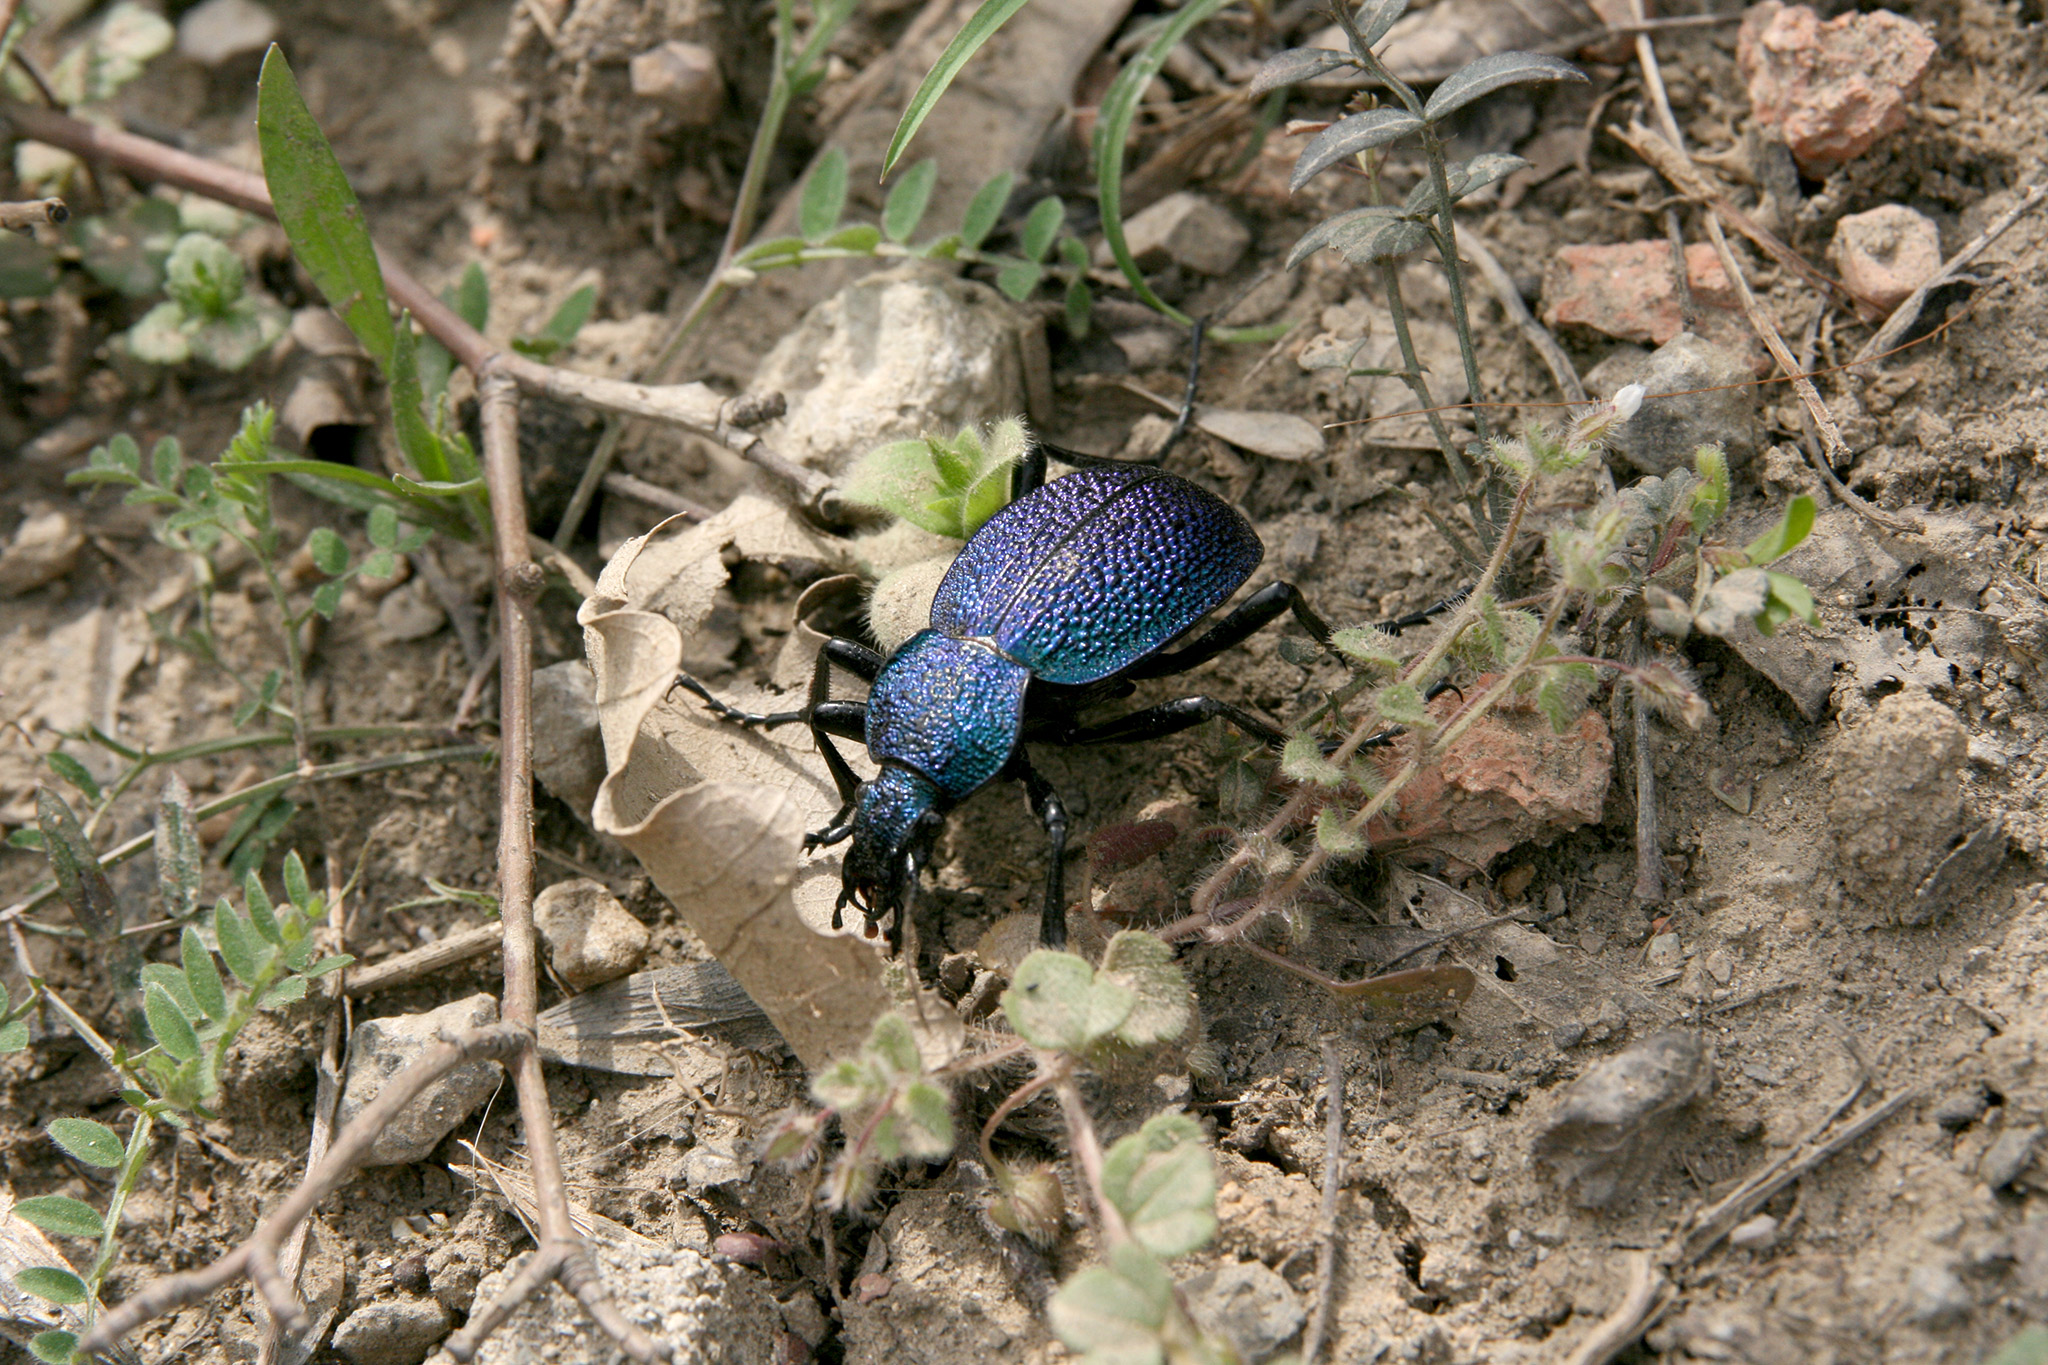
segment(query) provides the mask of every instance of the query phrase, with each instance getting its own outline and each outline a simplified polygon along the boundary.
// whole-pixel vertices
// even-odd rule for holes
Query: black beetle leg
[[[1230,649],[1289,611],[1311,636],[1327,648],[1333,635],[1330,626],[1312,609],[1295,585],[1281,580],[1262,588],[1188,645],[1172,652],[1155,654],[1138,662],[1124,674],[1131,678],[1161,677],[1187,671]]]
[[[1267,746],[1276,749],[1285,745],[1286,734],[1233,704],[1209,696],[1190,696],[1154,705],[1099,724],[1075,727],[1045,738],[1043,742],[1071,745],[1090,745],[1144,742],[1169,736],[1219,718]]]
[[[687,673],[679,673],[672,686],[689,692],[700,698],[713,713],[721,719],[741,726],[768,728],[791,723],[806,721],[808,717],[806,709],[772,713],[749,712],[733,706],[715,695],[702,683]]]
[[[1053,785],[1030,764],[1021,747],[1012,756],[1009,774],[1024,782],[1031,808],[1043,824],[1049,843],[1045,896],[1042,908],[1041,941],[1045,947],[1057,950],[1066,947],[1066,901],[1064,889],[1064,862],[1069,825],[1066,809]]]
[[[1374,628],[1398,636],[1404,629],[1425,624],[1439,615],[1460,605],[1469,594],[1468,589],[1441,600],[1419,611],[1377,623]]]

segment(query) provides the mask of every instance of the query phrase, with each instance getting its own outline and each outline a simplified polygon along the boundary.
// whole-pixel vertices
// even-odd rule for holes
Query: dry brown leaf
[[[1298,416],[1287,413],[1216,408],[1198,405],[1194,419],[1195,425],[1205,432],[1249,452],[1272,459],[1294,462],[1315,458],[1325,453],[1325,440],[1319,427]]]
[[[687,639],[702,627],[727,576],[726,550],[745,558],[838,566],[846,561],[842,546],[807,529],[786,507],[746,495],[717,516],[695,527],[674,518],[619,549],[579,613],[593,670],[608,770],[593,811],[594,825],[628,845],[675,908],[765,1013],[807,1067],[858,1049],[875,1017],[894,1007],[910,1016],[929,1062],[949,1059],[961,1039],[957,1017],[933,998],[898,984],[903,976],[856,934],[832,934],[828,924],[839,889],[839,852],[803,855],[802,835],[829,822],[839,798],[806,729],[794,725],[759,733],[720,722],[687,694],[670,695]],[[806,679],[822,637],[807,628],[792,633],[774,672],[780,680]],[[802,705],[802,691],[779,695],[734,691],[734,704],[778,711]]]

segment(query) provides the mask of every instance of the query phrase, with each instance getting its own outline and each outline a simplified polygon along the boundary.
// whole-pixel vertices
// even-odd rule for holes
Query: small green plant
[[[1193,1323],[1174,1288],[1166,1262],[1205,1246],[1216,1230],[1214,1163],[1199,1124],[1181,1112],[1161,1112],[1104,1151],[1076,1079],[1084,1067],[1129,1068],[1183,1037],[1194,1018],[1190,991],[1168,945],[1149,934],[1125,930],[1110,941],[1099,968],[1074,954],[1040,950],[1021,962],[1001,1003],[1019,1043],[954,1067],[989,1066],[1022,1050],[1032,1057],[1035,1074],[1000,1105],[980,1133],[980,1152],[995,1188],[988,1211],[995,1222],[1046,1247],[1066,1226],[1066,1198],[1056,1169],[1044,1162],[997,1155],[995,1140],[1005,1117],[1041,1093],[1051,1090],[1065,1119],[1074,1166],[1084,1181],[1104,1263],[1081,1270],[1064,1284],[1047,1307],[1053,1329],[1078,1357],[1095,1365],[1148,1361],[1169,1365],[1224,1365],[1238,1358],[1229,1344],[1208,1337]],[[860,1056],[828,1067],[813,1081],[812,1094],[824,1110],[786,1119],[766,1144],[766,1158],[793,1162],[809,1158],[835,1115],[846,1140],[823,1176],[823,1197],[832,1208],[856,1207],[874,1192],[880,1170],[895,1159],[945,1157],[953,1148],[953,1131],[940,1079],[924,1072],[909,1025],[892,1015],[878,1022]]]
[[[137,1052],[115,1045],[107,1059],[123,1083],[121,1096],[132,1112],[125,1139],[113,1126],[82,1117],[60,1117],[47,1124],[46,1133],[70,1158],[111,1175],[106,1210],[67,1195],[42,1195],[15,1203],[15,1214],[48,1234],[97,1243],[83,1275],[68,1265],[35,1266],[19,1271],[13,1279],[19,1290],[50,1303],[80,1311],[89,1327],[103,1286],[119,1255],[122,1213],[148,1162],[154,1125],[209,1118],[220,1089],[220,1067],[229,1047],[255,1014],[303,999],[311,982],[352,962],[347,955],[320,955],[313,927],[325,921],[326,909],[295,852],[286,857],[283,868],[284,903],[274,902],[256,874],[246,877],[241,911],[222,896],[209,916],[211,939],[188,915],[200,892],[200,871],[186,805],[182,836],[175,821],[159,824],[159,878],[168,917],[183,920],[177,962],[147,963],[140,970],[139,1006],[148,1042]],[[51,861],[60,881],[97,862],[73,821],[69,832],[45,822]],[[73,1359],[79,1334],[55,1329],[33,1337],[29,1349],[40,1360],[57,1365]],[[26,1022],[7,1010],[0,1025],[0,1052],[26,1041]]]
[[[951,441],[930,435],[886,444],[868,453],[851,469],[842,495],[849,502],[883,511],[937,535],[965,540],[1009,500],[1011,473],[1026,451],[1029,438],[1022,421],[1009,417],[980,430],[964,426]]]
[[[289,320],[282,306],[266,295],[246,290],[243,263],[230,247],[211,235],[192,231],[180,237],[167,258],[164,270],[167,299],[153,308],[125,334],[127,349],[140,360],[159,365],[178,365],[195,358],[223,371],[243,368],[283,335]]]
[[[979,187],[957,228],[916,244],[910,240],[925,216],[937,176],[937,163],[929,159],[917,163],[895,183],[885,201],[879,223],[845,222],[848,171],[845,154],[835,147],[823,155],[805,183],[799,206],[799,234],[759,242],[738,253],[722,278],[731,285],[747,284],[761,271],[848,257],[915,260],[953,260],[992,268],[998,289],[1020,303],[1050,279],[1062,285],[1067,329],[1076,336],[1085,336],[1094,297],[1087,280],[1089,260],[1085,245],[1066,229],[1066,207],[1057,195],[1038,199],[1023,221],[1013,253],[986,248],[1011,196],[1016,177],[1006,170]]]

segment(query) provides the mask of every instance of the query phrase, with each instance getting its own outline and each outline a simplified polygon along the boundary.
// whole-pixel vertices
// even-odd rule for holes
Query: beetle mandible
[[[819,654],[805,707],[759,714],[732,708],[687,674],[676,680],[727,720],[750,726],[809,724],[843,805],[827,828],[805,835],[805,851],[848,841],[833,927],[849,902],[863,911],[870,933],[893,912],[889,943],[896,947],[936,834],[953,807],[998,777],[1020,780],[1050,842],[1041,938],[1048,947],[1064,947],[1066,932],[1063,866],[1069,819],[1057,791],[1029,761],[1026,744],[1085,745],[1135,742],[1164,737],[1218,717],[1276,750],[1285,734],[1227,701],[1191,695],[1089,725],[1078,719],[1087,708],[1134,692],[1135,681],[1178,674],[1210,660],[1289,611],[1319,644],[1330,646],[1331,629],[1290,582],[1270,583],[1178,650],[1165,649],[1249,579],[1265,550],[1246,517],[1213,494],[1162,469],[1035,444],[1013,474],[1013,498],[968,540],[937,588],[928,626],[887,656],[843,636],[829,640]],[[833,743],[833,736],[864,743],[880,772],[862,783]],[[830,669],[835,665],[872,684],[865,702],[830,698]],[[1425,622],[1447,602],[1381,625],[1392,632]],[[1047,483],[1047,450],[1081,467]]]

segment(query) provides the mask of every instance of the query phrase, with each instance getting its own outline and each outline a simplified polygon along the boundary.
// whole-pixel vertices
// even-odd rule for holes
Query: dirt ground
[[[1341,869],[1289,951],[1324,972],[1357,978],[1428,930],[1514,912],[1446,950],[1481,982],[1456,1018],[1403,1033],[1365,1028],[1355,1008],[1228,945],[1185,952],[1208,1040],[1195,1069],[1104,1100],[1112,1136],[1166,1102],[1186,1104],[1218,1143],[1221,1234],[1175,1273],[1259,1285],[1259,1309],[1217,1307],[1230,1332],[1254,1318],[1284,1327],[1251,1354],[1300,1349],[1300,1311],[1313,1308],[1325,1138],[1323,1040],[1333,1036],[1347,1076],[1329,1360],[1575,1362],[1648,1253],[1665,1278],[1649,1330],[1615,1360],[1980,1362],[2048,1310],[2048,1006],[2048,602],[2038,568],[2048,525],[2048,215],[2027,216],[1972,266],[1976,289],[1928,343],[1820,382],[1855,457],[1841,478],[1882,508],[1926,514],[1919,536],[1861,523],[1796,458],[1802,411],[1783,384],[1755,390],[1768,450],[1736,475],[1733,526],[1762,526],[1797,491],[1825,507],[1814,542],[1793,561],[1824,611],[1806,647],[1690,640],[1682,650],[1715,714],[1698,732],[1656,723],[1648,741],[1666,900],[1637,899],[1635,750],[1621,732],[1602,817],[1460,879],[1428,855]],[[767,79],[764,11],[704,5],[281,1],[281,39],[383,242],[437,290],[480,261],[493,289],[492,337],[533,330],[579,284],[596,283],[600,302],[566,363],[618,375],[646,363],[713,258]],[[733,1269],[779,1303],[789,1361],[1059,1360],[1043,1300],[1091,1251],[1072,1237],[1041,1258],[986,1224],[970,1162],[898,1171],[871,1207],[832,1222],[829,1254],[803,1179],[745,1165],[760,1130],[806,1090],[800,1066],[774,1050],[702,1085],[554,1065],[548,1077],[575,1200],[659,1244],[710,1253],[721,1234],[766,1233],[788,1253]],[[61,743],[108,779],[112,758],[67,737],[93,724],[131,746],[162,747],[229,732],[237,685],[159,636],[193,601],[186,562],[151,539],[144,511],[63,487],[62,474],[113,431],[218,451],[246,402],[287,397],[289,358],[233,374],[109,362],[104,345],[140,308],[102,290],[59,302],[10,302],[0,343],[0,533],[49,508],[69,509],[88,539],[68,574],[0,602],[0,822],[33,824],[41,754]],[[1950,253],[2048,171],[2048,34],[2039,0],[1902,0],[1941,46],[1905,128],[1782,207],[1781,234],[1818,263],[1841,216],[1896,202],[1932,216]],[[1246,293],[1321,215],[1364,202],[1361,178],[1329,174],[1290,197],[1286,177],[1306,135],[1257,129],[1239,104],[1156,184],[1209,192],[1252,231],[1244,260],[1214,280],[1169,268],[1160,287],[1189,312],[1295,324],[1272,347],[1209,347],[1204,399],[1342,423],[1407,403],[1299,362],[1326,334],[1352,335],[1381,305],[1362,272],[1326,252]],[[1345,425],[1318,459],[1282,463],[1193,436],[1166,463],[1244,508],[1283,573],[1340,625],[1419,609],[1470,578],[1420,510],[1451,499],[1437,455],[1369,425]],[[133,1200],[108,1301],[230,1250],[303,1171],[327,1001],[263,1017],[231,1055],[219,1118],[163,1145]],[[398,908],[437,882],[487,891],[496,883],[495,770],[470,763],[323,786],[279,839],[334,884],[357,868],[345,948],[367,964],[483,920],[463,903]],[[1463,131],[1471,150],[1566,147],[1542,177],[1462,210],[1530,301],[1557,247],[1663,237],[1668,188],[1603,129],[1645,109],[1636,67],[1588,61],[1589,85],[1501,97]],[[505,1201],[450,1174],[463,1138],[502,1161],[521,1150],[508,1090],[424,1162],[380,1169],[323,1206],[312,1258],[334,1278],[333,1321],[422,1287],[460,1322],[479,1281],[529,1244]],[[477,667],[452,627],[406,639],[400,609],[355,589],[313,650],[308,706],[321,725],[446,723]],[[926,973],[1039,894],[1043,839],[1013,792],[965,805],[942,840],[921,938]],[[1053,409],[1036,419],[1063,443],[1113,454],[1150,407],[1113,381],[1177,395],[1187,356],[1115,304],[1087,342],[1067,338],[1048,304]],[[105,1193],[42,1136],[50,1117],[120,1113],[110,1072],[55,1021],[0,1068],[0,1180],[17,1195]],[[1084,836],[1171,803],[1214,825],[1225,755],[1207,729],[1153,746],[1042,753]],[[1556,1126],[1568,1087],[1599,1063],[1674,1030],[1699,1042],[1697,1096],[1657,1118],[1642,1149],[1591,1153]],[[118,111],[137,130],[253,166],[254,54],[212,70],[169,54],[120,93]],[[1749,203],[1752,130],[1730,22],[1658,34],[1678,123]],[[867,138],[874,69],[919,16],[889,2],[853,22],[777,157],[771,202],[829,137]],[[705,955],[634,861],[562,802],[541,798],[541,884],[593,871],[654,931],[650,965]],[[757,680],[786,630],[801,575],[740,574],[694,667],[726,686]],[[714,320],[690,375],[733,386],[838,276],[746,290]],[[730,96],[710,127],[684,130],[628,90],[625,59],[677,36],[717,52]],[[1286,661],[1271,631],[1199,675],[1199,688],[1279,719],[1299,717],[1338,673]],[[136,1345],[146,1360],[253,1360],[255,1303],[241,1287],[153,1326]],[[714,508],[761,479],[710,446],[641,432],[623,450],[626,470]],[[1746,1215],[1736,1239],[1689,1243],[1697,1215],[1773,1162],[1810,1155],[1817,1124],[1903,1101]],[[1553,379],[1480,287],[1481,374],[1494,399],[1554,404]],[[279,658],[258,575],[239,565],[215,599],[225,659],[257,675]],[[530,492],[555,518],[597,427],[556,410],[532,421]],[[112,968],[58,935],[25,936],[35,970],[116,1029]],[[500,990],[495,956],[351,1003],[352,1023]],[[1185,839],[1124,892],[1162,920],[1182,908],[1215,848]],[[1031,189],[1086,204],[1085,126],[1059,119],[1030,163]],[[572,549],[589,570],[662,514],[608,494]],[[1742,245],[1766,307],[1795,342],[1819,300],[1807,283]],[[1216,103],[1177,71],[1132,163]],[[487,613],[491,572],[482,551],[440,546],[450,599]],[[239,242],[286,305],[318,302],[264,228]],[[573,598],[546,597],[537,664],[582,657]],[[1871,329],[1838,306],[1816,344],[1821,366],[1847,361]],[[202,800],[248,778],[238,754],[177,765]],[[1410,265],[1406,296],[1426,328],[1449,320],[1435,268]],[[12,903],[44,874],[39,854],[0,850],[0,899]],[[1253,61],[1286,41],[1225,18],[1213,50]],[[149,829],[149,791],[137,789],[100,831],[108,845]],[[1570,329],[1560,337],[1583,375],[1618,343]],[[154,904],[146,858],[115,874],[124,903]],[[1113,68],[1086,53],[1075,105],[1089,105]],[[297,499],[283,507],[296,538],[331,511]],[[1307,91],[1289,116],[1326,118],[1342,98]],[[706,1176],[704,1154],[739,1154],[740,1178]]]

